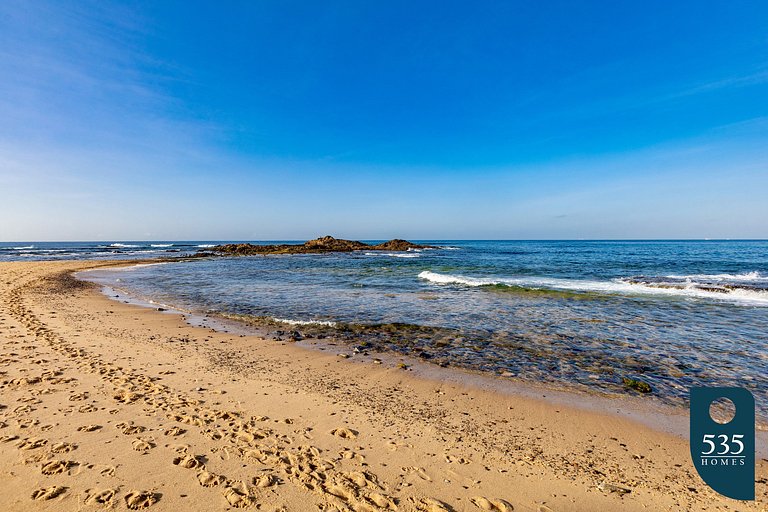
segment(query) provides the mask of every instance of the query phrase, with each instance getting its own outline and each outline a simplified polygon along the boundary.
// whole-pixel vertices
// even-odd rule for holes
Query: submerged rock
[[[623,383],[626,388],[633,389],[642,393],[652,393],[652,387],[646,382],[634,379],[623,377],[622,380]]]

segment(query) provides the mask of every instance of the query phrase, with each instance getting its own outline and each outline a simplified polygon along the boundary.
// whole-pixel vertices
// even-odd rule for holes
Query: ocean
[[[285,255],[213,258],[89,272],[88,278],[139,297],[200,314],[244,318],[268,329],[275,338],[283,339],[293,330],[304,336],[320,336],[369,351],[391,351],[432,362],[517,379],[612,394],[639,393],[626,387],[627,378],[651,385],[653,399],[674,404],[685,404],[690,386],[732,385],[750,388],[762,408],[768,404],[768,241],[417,241],[440,248],[402,252],[360,252],[313,255]],[[0,259],[107,258],[175,256],[193,253],[212,242],[157,242],[0,244]]]

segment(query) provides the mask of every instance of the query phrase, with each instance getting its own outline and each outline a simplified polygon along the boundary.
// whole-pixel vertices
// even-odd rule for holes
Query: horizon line
[[[424,238],[414,237],[409,240],[424,241],[469,242],[613,242],[650,242],[673,241],[757,241],[768,241],[768,238],[453,238]],[[285,238],[265,239],[147,239],[125,239],[115,238],[113,239],[85,240],[12,240],[0,241],[0,244],[45,243],[108,243],[133,242],[140,243],[163,242],[227,242],[231,243],[270,242],[304,242],[312,239]],[[386,238],[359,238],[358,241],[369,241],[392,240]]]

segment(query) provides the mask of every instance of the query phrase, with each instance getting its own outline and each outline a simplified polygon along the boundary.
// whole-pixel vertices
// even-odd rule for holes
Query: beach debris
[[[604,480],[597,485],[598,489],[606,493],[616,493],[622,496],[631,493],[631,489],[611,483],[606,480]]]
[[[626,388],[635,390],[642,393],[652,393],[652,387],[648,383],[639,380],[626,377],[623,377],[622,380],[623,384]]]

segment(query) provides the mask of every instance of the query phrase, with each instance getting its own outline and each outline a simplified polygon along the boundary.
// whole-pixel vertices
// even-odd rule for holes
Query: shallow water
[[[615,393],[626,393],[622,378],[638,379],[653,386],[653,396],[674,403],[684,402],[691,385],[736,385],[750,388],[763,408],[768,402],[768,241],[555,242],[436,242],[442,249],[396,253],[361,252],[342,254],[263,256],[213,259],[90,273],[93,279],[147,298],[202,313],[235,313],[272,325],[275,331],[297,329],[306,334],[322,334],[353,344],[364,343],[368,349],[386,349],[422,357],[432,361],[520,378],[583,387]]]
[[[206,242],[176,242],[162,241],[150,242],[119,241],[115,242],[0,242],[0,261],[28,261],[78,259],[111,259],[144,258],[183,255],[188,255],[207,247],[212,247],[216,243]]]

